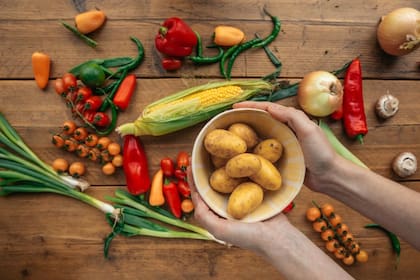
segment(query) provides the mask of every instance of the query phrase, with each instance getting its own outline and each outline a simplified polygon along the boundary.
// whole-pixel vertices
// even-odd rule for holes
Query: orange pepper
[[[104,12],[99,10],[92,10],[82,13],[78,14],[75,18],[75,24],[77,29],[83,34],[87,34],[92,32],[96,30],[101,27],[104,23],[106,18],[106,16]]]
[[[220,46],[230,47],[241,43],[245,40],[245,35],[243,31],[235,27],[230,26],[220,25],[215,28],[214,33],[214,43]]]
[[[32,55],[32,66],[35,80],[39,88],[44,89],[47,85],[49,80],[50,70],[51,59],[50,58],[47,54],[40,52],[34,52]]]
[[[149,204],[153,206],[160,206],[164,204],[165,203],[165,199],[163,193],[163,170],[159,169],[155,174],[153,177],[149,195]]]

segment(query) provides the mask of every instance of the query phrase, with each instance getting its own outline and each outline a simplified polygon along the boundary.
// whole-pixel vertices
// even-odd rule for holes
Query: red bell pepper
[[[182,57],[189,56],[192,52],[194,48],[197,44],[197,39],[196,35],[192,29],[185,22],[179,18],[175,17],[171,17],[164,21],[161,26],[158,33],[155,38],[155,45],[158,51],[166,55],[173,57]]]
[[[137,79],[136,81],[136,76],[133,74],[129,74],[124,78],[115,95],[113,99],[113,103],[121,110],[125,110],[128,106],[130,102],[132,96],[135,90]]]
[[[123,148],[123,168],[126,179],[126,182],[128,190],[132,195],[139,195],[147,192],[150,188],[151,182],[149,174],[147,157],[142,144],[140,138],[133,135],[125,135],[123,141],[124,139]]]
[[[356,138],[362,143],[363,136],[367,134],[368,131],[366,117],[364,107],[363,95],[362,80],[362,74],[360,60],[357,58],[352,61],[352,62],[348,68],[345,76],[344,83],[343,108],[343,117],[344,127],[347,135],[351,138]]]
[[[181,205],[181,201],[178,189],[175,183],[167,179],[166,178],[163,187],[163,191],[165,198],[165,200],[167,203],[171,212],[175,217],[180,218],[182,214]]]

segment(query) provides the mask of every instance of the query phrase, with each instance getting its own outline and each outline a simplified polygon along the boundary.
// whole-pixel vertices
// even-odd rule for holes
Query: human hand
[[[304,155],[306,168],[305,185],[315,191],[322,191],[322,188],[327,186],[333,169],[335,166],[335,159],[337,159],[337,155],[329,143],[326,137],[318,125],[309,119],[303,111],[291,107],[287,107],[271,102],[260,102],[246,101],[240,103],[234,104],[232,108],[253,108],[265,110],[272,115],[272,117],[288,125],[295,133],[300,143]]]
[[[194,205],[194,217],[198,222],[218,239],[224,241],[229,244],[237,246],[245,249],[249,249],[255,252],[262,253],[266,248],[270,248],[272,242],[279,242],[282,233],[286,235],[288,227],[292,227],[285,215],[281,213],[275,217],[274,217],[263,222],[249,223],[245,223],[238,220],[230,220],[220,217],[210,210],[206,203],[202,199],[196,189],[193,178],[191,167],[188,167],[187,174],[188,182],[191,189],[191,195]]]

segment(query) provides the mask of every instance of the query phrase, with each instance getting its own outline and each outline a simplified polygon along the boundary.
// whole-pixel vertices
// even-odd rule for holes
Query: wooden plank
[[[107,58],[119,56],[133,56],[137,54],[136,47],[129,37],[134,35],[141,40],[145,49],[145,58],[141,65],[134,72],[141,77],[221,77],[218,64],[196,66],[189,62],[185,62],[181,70],[172,73],[164,71],[159,63],[161,58],[154,46],[154,38],[159,24],[158,20],[144,21],[139,20],[127,21],[109,21],[104,29],[92,36],[100,45],[93,50],[73,34],[60,25],[59,21],[0,21],[1,38],[0,55],[0,77],[11,79],[33,79],[30,57],[33,51],[44,51],[51,56],[53,63],[51,78],[60,76],[78,64],[94,58]],[[377,46],[375,26],[336,24],[315,25],[308,23],[285,22],[282,26],[282,32],[270,47],[283,63],[281,78],[300,78],[310,71],[321,70],[329,71],[340,68],[344,64],[360,54],[363,66],[363,74],[365,78],[388,79],[418,79],[418,71],[416,61],[420,61],[420,51],[397,59],[386,55]],[[273,72],[274,68],[262,49],[247,50],[236,59],[232,72],[233,77],[238,78],[248,77],[258,78]],[[245,31],[247,38],[253,38],[256,31],[263,36],[268,35],[272,27],[271,23],[266,21],[236,23]],[[213,27],[219,24],[230,24],[222,21],[213,22],[199,21],[191,24],[194,29],[202,35],[205,46],[210,44]],[[210,56],[215,54],[206,49],[205,53]]]
[[[119,276],[141,275],[148,279],[157,279],[161,277],[169,277],[173,279],[197,278],[204,279],[254,279],[262,277],[266,279],[277,279],[281,278],[274,268],[259,256],[239,248],[228,248],[222,245],[205,241],[183,240],[166,240],[150,237],[116,237],[111,246],[109,260],[104,259],[102,252],[103,239],[110,232],[110,228],[106,223],[102,214],[93,208],[75,200],[55,195],[41,194],[37,195],[15,195],[0,199],[0,210],[3,214],[0,220],[0,254],[4,256],[0,265],[0,274],[3,279],[14,279],[27,276],[33,279],[59,279],[115,278]],[[311,206],[311,199],[321,203],[328,202],[332,203],[348,225],[363,249],[367,250],[370,256],[368,263],[344,268],[357,279],[415,279],[416,271],[415,260],[420,256],[418,252],[401,240],[402,251],[400,264],[398,270],[394,270],[395,257],[388,239],[382,232],[362,228],[371,221],[341,203],[330,198],[303,188],[295,201],[297,206],[288,216],[291,222],[313,241],[324,251],[323,242],[304,217],[305,210]],[[112,195],[114,187],[96,187],[87,191],[92,196],[102,199],[107,195]],[[420,185],[416,183],[406,183],[408,188],[419,189]],[[50,271],[45,276],[42,271]]]

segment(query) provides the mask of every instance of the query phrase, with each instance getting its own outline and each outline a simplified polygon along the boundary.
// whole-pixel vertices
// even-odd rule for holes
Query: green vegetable
[[[85,64],[80,70],[80,75],[79,77],[82,82],[87,86],[91,88],[94,88],[102,86],[105,81],[105,74],[104,70],[97,64],[95,63],[91,63],[89,64]]]
[[[319,120],[319,126],[324,132],[327,137],[327,138],[337,153],[344,157],[345,158],[365,168],[369,168],[353,154],[339,141],[326,123],[321,120]]]
[[[397,257],[395,267],[396,270],[397,268],[399,263],[401,250],[400,242],[397,236],[393,233],[389,231],[383,227],[377,224],[369,224],[365,225],[365,228],[376,228],[381,230],[387,234],[391,242],[392,247]]]
[[[76,35],[81,39],[87,44],[91,47],[95,48],[97,46],[97,42],[94,40],[83,34],[76,28],[63,21],[60,21],[62,25]]]

